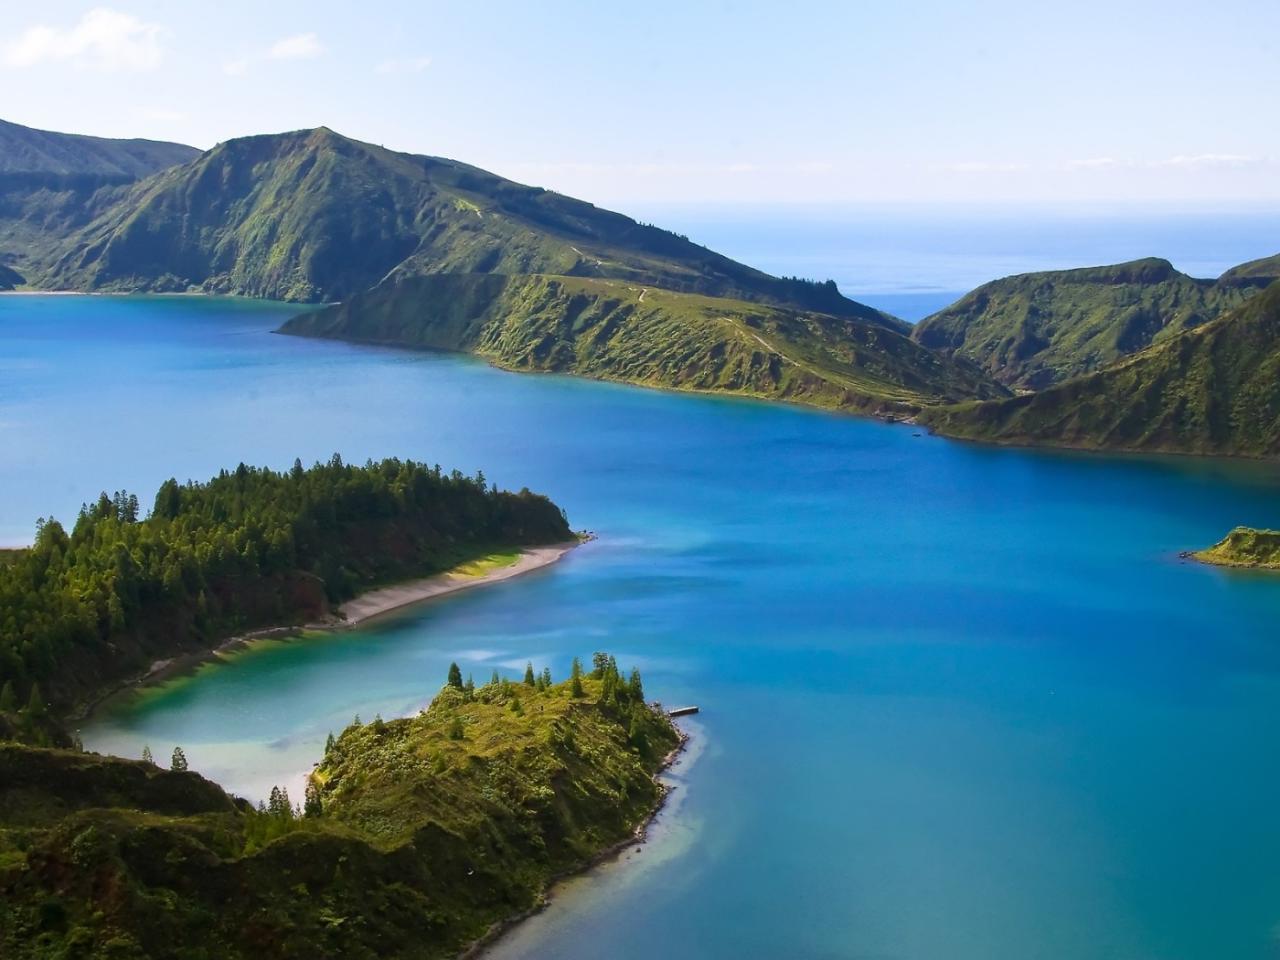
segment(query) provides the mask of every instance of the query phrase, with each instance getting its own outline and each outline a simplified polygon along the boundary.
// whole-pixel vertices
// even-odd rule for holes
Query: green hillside
[[[1085,374],[1200,325],[1243,302],[1262,287],[1261,274],[1234,276],[1221,282],[1194,279],[1175,270],[1168,261],[1153,258],[1112,266],[1018,275],[985,284],[952,305],[920,322],[911,335],[922,345],[972,361],[991,376],[1012,388],[1036,390]]]
[[[1222,540],[1211,547],[1192,553],[1191,557],[1206,563],[1223,566],[1265,569],[1280,569],[1280,531],[1237,527]]]
[[[1062,383],[1035,394],[986,403],[974,403],[923,411],[921,421],[950,436],[1015,444],[1047,444],[1093,448],[1268,457],[1280,456],[1280,283],[1274,283],[1263,292],[1227,314],[1096,373]]]
[[[141,182],[46,254],[37,280],[41,285],[74,289],[171,291],[192,289],[309,302],[341,300],[375,285],[384,278],[441,273],[553,274],[615,278],[677,290],[800,306],[904,329],[899,322],[840,296],[834,285],[776,278],[730,260],[674,234],[552,192],[515,183],[455,161],[398,153],[320,129],[229,140],[190,163]]]
[[[638,673],[625,680],[608,657],[603,671],[558,684],[495,682],[476,688],[446,687],[427,710],[410,720],[374,721],[348,728],[325,755],[301,811],[277,791],[268,805],[255,809],[191,772],[162,770],[150,763],[0,743],[0,956],[20,960],[75,957],[168,960],[250,960],[325,957],[377,960],[451,957],[495,924],[534,907],[555,876],[583,867],[600,852],[630,838],[663,795],[653,777],[679,737],[662,711],[645,706]]]
[[[877,322],[668,291],[621,281],[549,276],[433,275],[381,285],[342,304],[297,316],[282,327],[284,333],[473,353],[510,369],[552,371],[670,388],[731,393],[861,411],[911,411],[924,404],[1003,395],[1003,390],[965,363],[937,355]]]
[[[93,177],[120,182],[133,181],[167,168],[190,161],[201,153],[198,149],[180,144],[140,139],[112,139],[39,130],[0,120],[0,184],[4,184],[3,175],[42,174],[51,177]]]
[[[138,180],[198,156],[199,150],[178,144],[144,140],[118,140],[43,131],[0,120],[0,290],[23,284],[28,275],[38,280],[44,265],[56,256],[60,244],[123,196],[124,188]]]
[[[1219,278],[1219,282],[1224,284],[1235,283],[1250,285],[1255,284],[1266,284],[1280,278],[1280,254],[1251,261],[1239,265],[1227,271]]]

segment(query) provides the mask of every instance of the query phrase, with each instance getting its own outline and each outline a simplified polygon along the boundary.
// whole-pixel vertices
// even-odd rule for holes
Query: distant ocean
[[[626,209],[632,215],[689,236],[694,241],[774,274],[835,280],[844,294],[911,321],[922,319],[985,281],[1018,273],[1113,263],[1150,256],[1163,257],[1191,276],[1214,277],[1238,263],[1280,252],[1280,210],[1257,212],[1170,212],[1083,210],[1075,212],[871,207],[822,209],[795,207],[658,206]]]

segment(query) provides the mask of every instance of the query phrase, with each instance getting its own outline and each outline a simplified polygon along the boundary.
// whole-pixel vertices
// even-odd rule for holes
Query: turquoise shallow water
[[[296,340],[268,333],[289,308],[215,300],[0,296],[0,541],[28,539],[35,515],[66,517],[101,488],[151,492],[166,476],[202,477],[241,460],[280,466],[330,455],[417,457],[547,492],[601,538],[546,572],[406,613],[369,629],[312,641],[274,642],[105,712],[83,731],[88,746],[137,756],[145,742],[160,756],[181,743],[195,768],[252,797],[307,770],[327,733],[355,714],[411,712],[438,687],[452,658],[477,675],[546,663],[563,676],[572,656],[606,648],[645,672],[647,690],[668,702],[699,702],[695,751],[677,772],[677,799],[643,853],[571,886],[550,910],[500,944],[497,957],[580,957],[653,958],[1259,958],[1276,956],[1280,907],[1280,753],[1280,580],[1223,573],[1178,561],[1177,550],[1213,541],[1235,522],[1280,525],[1279,478],[1271,467],[988,449],[927,437],[901,427],[783,407],[496,371],[472,360]]]

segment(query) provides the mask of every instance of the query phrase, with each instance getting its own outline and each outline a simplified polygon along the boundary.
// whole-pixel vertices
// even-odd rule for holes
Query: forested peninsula
[[[522,683],[495,677],[478,687],[454,665],[447,684],[426,709],[409,719],[355,721],[328,745],[300,805],[279,790],[256,808],[187,770],[178,750],[168,771],[150,762],[0,742],[0,955],[15,960],[50,960],[63,957],[249,960],[331,956],[368,960],[448,957],[537,905],[549,883],[633,839],[663,799],[664,788],[655,778],[681,741],[661,706],[646,704],[640,674],[621,674],[613,657],[597,653],[589,672],[575,660],[569,678],[558,683],[529,665]]]
[[[136,495],[120,492],[85,505],[70,530],[54,519],[41,519],[31,548],[0,553],[0,733],[25,728],[29,739],[47,739],[42,717],[64,713],[144,671],[155,660],[209,648],[223,638],[259,628],[314,622],[362,590],[391,582],[435,574],[501,549],[566,542],[573,537],[563,511],[547,498],[524,489],[516,493],[497,490],[480,473],[473,477],[395,458],[353,467],[336,455],[330,461],[280,472],[243,464],[204,483],[165,481],[146,515]]]

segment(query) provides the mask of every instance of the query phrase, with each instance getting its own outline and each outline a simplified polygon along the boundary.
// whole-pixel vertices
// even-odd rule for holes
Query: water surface
[[[904,427],[761,403],[683,396],[555,377],[510,375],[468,359],[296,340],[269,333],[290,308],[219,300],[0,297],[0,538],[27,540],[35,515],[69,516],[102,488],[152,492],[164,477],[202,477],[241,460],[284,467],[295,458],[410,456],[547,492],[601,538],[545,572],[418,609],[353,633],[264,645],[107,712],[83,732],[89,747],[137,756],[145,743],[160,757],[181,743],[194,768],[253,798],[311,766],[327,733],[352,718],[416,710],[440,684],[452,659],[477,676],[546,664],[561,678],[572,656],[604,648],[644,671],[648,692],[668,702],[698,702],[697,754],[678,771],[678,799],[645,851],[580,883],[496,950],[497,957],[597,958],[604,941],[615,958],[1160,958],[1274,957],[1280,912],[1280,754],[1279,582],[1180,563],[1177,550],[1210,542],[1235,523],[1280,524],[1277,474],[1267,466],[995,450],[931,438]]]

